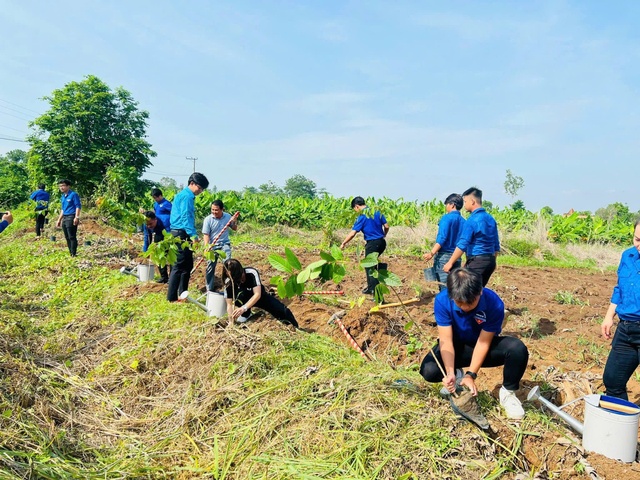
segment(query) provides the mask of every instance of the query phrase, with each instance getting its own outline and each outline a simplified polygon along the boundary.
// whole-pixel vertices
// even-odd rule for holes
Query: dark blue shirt
[[[436,296],[434,304],[434,315],[438,326],[451,326],[453,330],[453,342],[461,342],[471,345],[475,344],[480,335],[481,331],[494,332],[497,336],[501,331],[504,318],[504,304],[497,294],[488,288],[484,288],[478,304],[471,312],[463,312],[448,295],[446,288]]]
[[[436,241],[441,247],[439,251],[444,252],[453,253],[463,228],[465,221],[461,214],[458,210],[453,210],[442,217],[439,222],[439,227]]]
[[[170,218],[171,229],[179,230],[180,229],[185,230],[189,237],[197,238],[197,232],[195,226],[195,209],[194,205],[195,201],[195,194],[187,187],[186,187],[174,197]]]
[[[618,282],[613,291],[611,299],[611,303],[616,304],[616,312],[620,320],[631,321],[640,321],[640,255],[638,251],[635,247],[631,247],[623,252],[617,272],[618,278]]]
[[[366,241],[374,240],[382,238],[385,236],[383,229],[383,225],[387,224],[387,220],[379,211],[375,211],[372,217],[362,212],[357,218],[352,229],[358,232],[362,232]]]
[[[147,251],[149,246],[152,242],[157,243],[161,242],[164,238],[164,233],[166,229],[161,219],[157,218],[157,220],[155,228],[151,230],[145,225],[145,231],[143,248],[143,252]]]
[[[30,199],[36,202],[36,211],[45,210],[48,208],[48,204],[50,199],[50,194],[44,190],[40,189],[35,191],[30,195]]]
[[[69,190],[66,194],[62,194],[61,199],[62,215],[75,215],[77,209],[81,209],[81,204],[80,199],[77,193],[73,190]]]
[[[168,200],[164,199],[160,202],[154,202],[154,211],[158,219],[161,220],[165,227],[166,231],[170,231],[171,227],[170,221],[170,217],[172,208],[172,204]]]
[[[496,220],[481,207],[473,211],[465,223],[461,234],[456,246],[465,252],[467,257],[488,254],[493,254],[500,251],[500,246]]]
[[[7,228],[9,224],[8,221],[4,220],[2,221],[0,221],[0,234],[5,229]]]

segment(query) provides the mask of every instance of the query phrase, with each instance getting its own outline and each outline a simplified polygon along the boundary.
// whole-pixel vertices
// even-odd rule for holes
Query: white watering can
[[[121,273],[131,275],[135,277],[142,282],[153,281],[155,273],[154,269],[154,265],[150,264],[150,265],[139,264],[136,268],[137,274],[123,266],[120,270]]]
[[[560,407],[555,405],[540,395],[540,388],[536,385],[527,396],[527,400],[538,400],[567,423],[578,433],[582,435],[582,445],[585,450],[601,454],[607,457],[629,463],[635,461],[638,439],[638,428],[640,416],[640,407],[623,399],[597,394],[586,395]],[[562,410],[562,408],[581,399],[585,400],[584,424]]]
[[[206,294],[206,305],[200,302],[203,296],[196,299],[190,297],[188,291],[184,291],[179,297],[179,301],[186,301],[195,305],[206,312],[207,312],[208,316],[220,318],[227,314],[226,301],[222,293],[208,291]]]

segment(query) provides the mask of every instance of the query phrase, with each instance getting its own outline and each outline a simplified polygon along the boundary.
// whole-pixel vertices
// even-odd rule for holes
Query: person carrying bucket
[[[208,247],[213,240],[217,238],[216,243],[210,247],[214,253],[214,260],[207,260],[206,277],[207,291],[214,291],[215,275],[215,271],[219,256],[216,251],[223,251],[226,259],[231,259],[231,245],[229,235],[229,229],[224,228],[229,224],[230,229],[236,231],[238,227],[236,221],[231,222],[232,216],[228,213],[224,211],[224,204],[222,200],[218,199],[211,204],[211,214],[204,219],[202,231],[205,247]]]
[[[231,322],[246,323],[251,315],[251,307],[256,307],[266,311],[285,324],[289,324],[299,329],[298,323],[290,309],[281,302],[274,296],[269,294],[261,282],[259,274],[255,268],[249,267],[244,268],[237,259],[227,259],[223,265],[222,279],[224,287],[224,295],[227,305],[227,312]]]
[[[438,231],[435,243],[430,252],[423,255],[424,260],[429,261],[433,259],[435,271],[440,291],[446,288],[448,273],[443,270],[443,266],[448,262],[454,251],[464,225],[465,221],[460,212],[463,206],[463,198],[458,194],[453,193],[448,196],[445,201],[445,209],[446,213],[441,218],[438,224]],[[452,264],[452,269],[459,268],[461,264],[460,258]]]
[[[351,202],[351,208],[359,214],[352,228],[340,246],[343,250],[349,242],[355,237],[358,232],[362,231],[366,242],[365,247],[365,256],[375,252],[382,255],[386,248],[386,242],[385,238],[390,228],[384,215],[378,210],[372,211],[366,206],[365,201],[362,196],[355,196]],[[379,281],[371,275],[373,270],[377,269],[381,264],[376,267],[369,267],[365,269],[367,281],[367,285],[362,293],[367,294],[374,294],[374,290]]]
[[[606,391],[606,395],[628,400],[626,385],[631,376],[640,363],[640,237],[640,218],[634,223],[633,246],[623,252],[617,271],[617,284],[613,290],[610,304],[601,327],[602,336],[606,339],[611,339],[614,316],[618,316],[619,320],[611,346],[611,350],[604,369],[603,380]]]
[[[478,391],[475,381],[481,368],[503,366],[503,384],[499,392],[500,405],[504,408],[507,418],[520,419],[524,417],[524,411],[521,403],[516,394],[527,366],[529,354],[527,348],[520,339],[508,336],[500,336],[504,315],[504,304],[496,293],[482,285],[482,276],[466,268],[459,268],[449,273],[447,281],[447,290],[440,292],[434,299],[434,313],[438,329],[439,341],[423,359],[419,372],[427,382],[443,382],[443,396],[455,393],[460,386],[467,387],[475,397]],[[444,365],[445,377],[438,366]]]

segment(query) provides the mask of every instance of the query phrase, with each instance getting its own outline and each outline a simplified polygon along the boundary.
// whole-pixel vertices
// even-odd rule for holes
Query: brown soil
[[[519,396],[524,400],[532,386],[545,384],[557,388],[551,400],[558,405],[589,393],[603,392],[602,373],[611,343],[601,338],[599,324],[608,307],[611,293],[616,281],[615,273],[586,270],[503,266],[499,263],[488,286],[499,294],[504,301],[507,313],[502,333],[520,337],[530,349],[530,360]],[[320,290],[344,289],[346,296],[331,296],[326,304],[307,297],[286,301],[298,320],[302,329],[331,337],[348,348],[353,348],[336,323],[329,321],[337,311],[346,310],[341,320],[346,329],[367,355],[389,364],[392,368],[418,364],[438,337],[433,315],[433,299],[438,290],[434,284],[426,284],[422,274],[423,262],[416,258],[384,255],[390,270],[402,277],[403,285],[397,292],[402,299],[420,298],[418,302],[408,305],[407,309],[416,326],[410,332],[424,343],[422,347],[409,356],[406,348],[410,338],[404,327],[410,318],[402,307],[386,308],[376,312],[369,312],[375,304],[368,298],[361,306],[353,305],[365,284],[364,275],[353,263],[348,270],[354,273],[346,277],[340,285],[315,285]],[[559,435],[551,430],[542,437],[527,437],[522,450],[529,464],[556,474],[553,478],[594,478],[575,471],[574,465],[581,456],[597,471],[600,479],[640,478],[639,463],[624,464],[598,454],[581,451],[580,443],[563,421],[558,422],[565,434]],[[244,264],[258,269],[267,287],[270,277],[279,274],[266,260],[273,249],[257,245],[234,245],[233,255]],[[478,378],[479,390],[489,392],[495,399],[501,383],[501,369],[483,369]],[[514,438],[514,427],[498,415],[491,415],[489,420],[500,441],[506,445]],[[256,332],[281,326],[268,315],[260,315],[246,327]],[[125,295],[136,296],[143,292],[165,290],[165,285],[139,283],[126,290]],[[192,277],[191,291],[204,291],[204,261]],[[553,299],[558,291],[570,292],[583,305],[564,305]],[[640,384],[633,378],[628,384],[630,401],[640,403]],[[296,250],[303,266],[318,259],[318,255]],[[566,410],[582,422],[582,401]],[[116,265],[110,262],[113,268],[132,264],[130,259]],[[393,294],[386,297],[389,302],[399,301]],[[528,404],[527,409],[540,408],[539,404]],[[87,226],[86,231],[94,233],[94,228]],[[135,259],[136,251],[132,248],[131,257]],[[114,231],[113,236],[122,236]]]

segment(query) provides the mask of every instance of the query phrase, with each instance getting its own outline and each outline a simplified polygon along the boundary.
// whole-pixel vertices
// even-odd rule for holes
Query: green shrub
[[[503,246],[507,251],[516,256],[520,257],[529,258],[533,257],[534,252],[539,249],[539,246],[535,243],[520,239],[512,239],[503,241]]]

